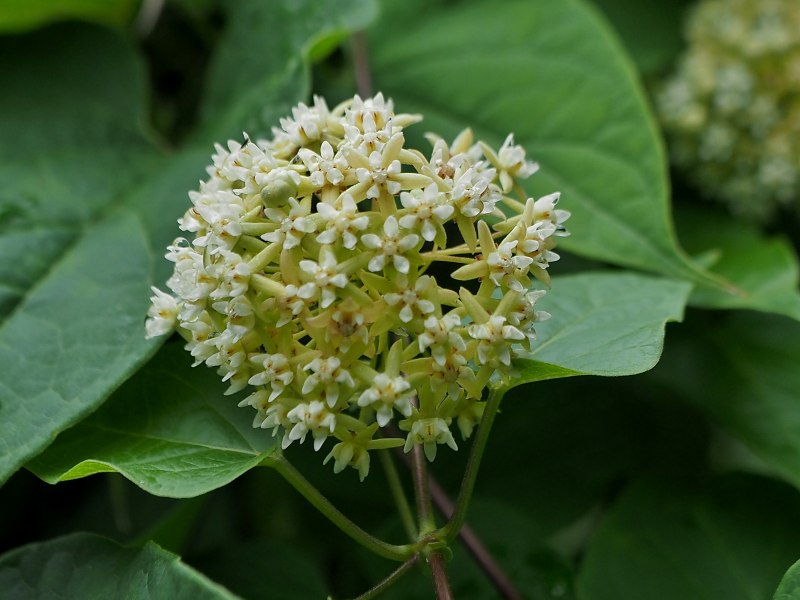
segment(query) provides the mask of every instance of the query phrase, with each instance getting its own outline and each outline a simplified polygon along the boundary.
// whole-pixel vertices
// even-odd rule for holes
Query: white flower
[[[404,450],[406,452],[410,451],[415,444],[423,444],[425,454],[429,461],[434,461],[437,451],[437,444],[444,443],[454,450],[459,450],[447,424],[444,419],[437,417],[433,418],[421,418],[414,421],[405,443]]]
[[[359,96],[355,96],[351,105],[345,114],[346,119],[348,124],[363,132],[379,130],[387,126],[394,115],[392,100],[385,100],[382,93],[378,93],[375,97],[362,100]]]
[[[217,280],[206,271],[202,255],[188,245],[184,239],[179,238],[168,248],[167,259],[175,263],[173,274],[167,281],[167,285],[179,298],[191,302],[195,302],[207,298],[217,285]]]
[[[319,263],[308,260],[302,260],[299,264],[301,270],[313,279],[302,285],[298,291],[298,296],[306,300],[316,298],[317,294],[321,293],[320,308],[327,308],[336,300],[337,294],[336,289],[344,288],[348,282],[347,275],[338,271],[339,266],[335,254],[328,248],[324,248],[320,253]]]
[[[306,148],[299,150],[298,155],[306,166],[309,172],[309,176],[313,185],[318,189],[328,184],[335,186],[340,185],[344,180],[343,170],[347,170],[349,166],[343,156],[336,156],[332,146],[328,141],[323,141],[320,149],[320,153],[318,154]]]
[[[208,272],[218,283],[218,287],[209,294],[212,299],[241,296],[247,292],[249,285],[249,281],[252,270],[247,262],[242,259],[241,255],[222,249],[217,256],[222,259],[208,266]]]
[[[498,170],[502,188],[506,194],[513,188],[513,178],[525,179],[538,171],[539,167],[537,163],[526,160],[526,153],[524,148],[519,145],[514,145],[514,139],[513,134],[509,134],[501,147],[497,153],[494,163]]]
[[[458,352],[464,352],[467,347],[459,330],[462,323],[461,317],[457,314],[451,312],[440,318],[433,316],[428,317],[423,321],[424,331],[418,335],[418,342],[421,353],[430,347],[432,355],[437,364],[444,366],[451,348]]]
[[[494,252],[490,253],[486,259],[489,270],[489,276],[498,287],[504,284],[511,290],[520,292],[524,291],[524,287],[519,278],[524,277],[534,259],[527,256],[514,255],[513,252],[519,241],[514,240],[501,243]]]
[[[421,295],[431,284],[431,278],[427,276],[423,276],[418,279],[413,288],[406,287],[399,293],[388,293],[384,295],[384,300],[389,306],[402,305],[399,315],[400,320],[404,323],[409,323],[414,318],[414,308],[423,315],[432,313],[435,309],[435,305],[429,300],[422,298]]]
[[[341,238],[344,248],[353,249],[357,242],[356,233],[367,228],[369,221],[368,216],[359,213],[357,205],[351,195],[343,194],[340,210],[333,205],[323,202],[317,203],[317,211],[327,225],[326,229],[316,237],[316,241],[321,244],[333,244]]]
[[[401,183],[397,180],[401,173],[401,164],[399,160],[392,160],[385,164],[384,155],[377,151],[373,151],[368,158],[368,162],[369,168],[361,167],[356,169],[356,174],[360,183],[370,182],[372,184],[368,189],[366,194],[368,198],[379,198],[382,190],[393,196],[399,193],[402,188]]]
[[[331,408],[335,406],[339,398],[340,388],[339,384],[343,384],[350,388],[354,388],[356,384],[349,372],[341,367],[340,358],[334,357],[323,358],[317,357],[304,367],[302,371],[311,371],[304,383],[302,389],[302,394],[307,396],[321,387],[324,399]]]
[[[491,315],[488,321],[482,324],[473,324],[468,329],[469,336],[479,341],[477,353],[480,364],[493,364],[496,360],[507,366],[511,364],[510,343],[523,340],[527,337],[516,327],[506,324],[507,318],[501,315]]]
[[[251,363],[259,365],[263,369],[250,377],[248,381],[249,385],[265,385],[270,384],[272,390],[267,400],[268,402],[272,402],[282,394],[285,389],[294,379],[294,373],[291,367],[288,357],[280,353],[273,354],[257,354],[250,357]]]
[[[487,214],[493,211],[496,203],[500,200],[501,196],[499,189],[491,183],[496,176],[496,171],[492,169],[481,169],[479,164],[469,168],[455,179],[452,192],[452,202],[462,215],[472,218],[482,214]]]
[[[436,237],[437,227],[450,218],[454,212],[454,206],[445,203],[445,194],[440,192],[436,183],[432,183],[423,190],[414,190],[410,192],[401,192],[400,197],[401,204],[409,211],[399,219],[400,226],[412,230],[419,225],[423,239],[430,242]]]
[[[320,139],[326,128],[326,123],[330,113],[325,100],[319,96],[314,96],[314,105],[309,107],[302,103],[292,109],[292,118],[281,118],[280,123],[290,142],[298,146],[303,146]]]
[[[261,236],[263,240],[275,243],[283,243],[283,248],[288,250],[299,246],[305,234],[314,232],[316,227],[314,222],[308,215],[307,209],[293,198],[289,198],[290,210],[288,214],[278,209],[267,208],[263,211],[269,219],[279,224],[279,229]]]
[[[233,341],[238,341],[245,337],[249,332],[253,330],[255,323],[255,315],[252,306],[247,298],[243,296],[237,296],[227,301],[220,301],[212,303],[212,307],[216,312],[227,315],[227,329]]]
[[[163,292],[152,285],[151,289],[154,294],[150,299],[151,305],[147,312],[148,318],[145,323],[146,335],[147,339],[163,335],[172,331],[175,325],[180,307],[178,301],[172,296]]]
[[[287,420],[294,425],[288,430],[282,442],[282,448],[286,448],[294,441],[298,440],[303,443],[308,432],[311,431],[314,438],[314,449],[318,451],[328,436],[333,433],[336,425],[336,416],[327,410],[324,403],[316,400],[309,403],[300,403],[286,414]]]
[[[384,223],[383,228],[384,236],[380,237],[375,234],[366,234],[362,236],[361,241],[367,248],[377,251],[369,262],[368,269],[374,272],[382,270],[386,263],[387,259],[391,259],[396,270],[403,274],[408,274],[410,266],[410,262],[403,254],[416,247],[419,241],[419,235],[410,234],[400,237],[398,221],[395,216],[389,216]]]
[[[393,407],[406,417],[411,416],[413,407],[411,401],[414,393],[409,382],[402,377],[390,377],[385,373],[380,373],[374,377],[371,386],[362,393],[358,400],[358,406],[364,407],[378,404],[376,411],[376,419],[380,427],[384,427],[391,420]]]

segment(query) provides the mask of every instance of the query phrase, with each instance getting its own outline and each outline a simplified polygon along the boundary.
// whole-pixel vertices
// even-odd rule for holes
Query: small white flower
[[[391,419],[394,408],[402,414],[407,417],[411,416],[413,407],[411,399],[414,395],[410,383],[400,376],[391,377],[385,373],[380,373],[374,377],[371,386],[362,393],[358,400],[358,406],[364,407],[378,404],[376,411],[376,419],[380,427],[384,427]]]
[[[419,241],[419,235],[410,234],[400,237],[398,220],[393,216],[389,216],[384,223],[383,228],[384,236],[380,237],[375,234],[366,234],[362,236],[361,241],[368,249],[375,250],[375,254],[368,263],[368,269],[374,272],[382,270],[387,260],[391,259],[395,269],[400,273],[405,274],[409,273],[410,262],[403,254],[416,247]]]
[[[448,220],[454,214],[454,206],[445,203],[445,194],[440,192],[436,183],[432,183],[423,190],[414,190],[410,192],[401,192],[400,197],[401,204],[409,212],[399,219],[399,225],[412,231],[415,227],[420,226],[423,239],[430,242],[436,237],[437,227]]]
[[[402,188],[401,183],[396,180],[401,174],[401,164],[399,160],[393,160],[384,166],[384,157],[379,151],[373,151],[368,158],[369,168],[361,167],[356,170],[356,174],[360,183],[371,182],[372,186],[368,189],[366,194],[368,198],[376,198],[380,197],[382,190],[393,196],[399,193]]]
[[[481,170],[477,165],[469,168],[455,179],[452,194],[452,202],[462,215],[472,218],[482,214],[491,213],[502,196],[498,188],[491,183],[496,176],[496,171],[492,169]]]
[[[208,272],[218,283],[217,287],[208,295],[213,299],[241,296],[247,292],[252,271],[248,263],[242,259],[241,255],[225,250],[221,250],[218,255],[218,261],[208,266]]]
[[[334,357],[323,358],[317,357],[304,367],[302,371],[311,371],[304,383],[302,389],[302,395],[308,395],[322,387],[322,396],[331,408],[335,406],[340,394],[340,383],[352,389],[356,386],[355,382],[349,372],[341,367],[340,358]]]
[[[319,401],[313,401],[309,403],[300,403],[286,414],[287,420],[294,425],[286,432],[282,444],[284,449],[294,441],[299,440],[302,444],[310,430],[314,439],[314,449],[318,451],[328,436],[333,433],[336,425],[336,415],[328,411],[324,403]]]
[[[343,156],[336,156],[332,146],[328,141],[323,141],[320,149],[320,153],[318,154],[306,148],[299,150],[298,155],[306,166],[309,172],[309,176],[313,185],[318,189],[323,187],[328,184],[335,186],[339,186],[345,179],[343,172],[347,170],[348,166],[346,161]]]
[[[335,254],[329,249],[324,248],[320,253],[319,263],[308,260],[302,260],[299,264],[301,270],[313,279],[302,285],[298,291],[298,296],[306,300],[315,299],[320,292],[321,294],[320,308],[327,308],[336,300],[337,294],[336,289],[344,288],[348,282],[347,275],[338,271],[339,266]]]
[[[172,331],[175,325],[180,307],[178,301],[172,296],[163,292],[152,285],[151,289],[154,294],[150,299],[151,305],[147,312],[148,318],[145,323],[146,335],[147,339],[163,335]]]
[[[167,259],[175,263],[173,274],[167,281],[167,286],[180,298],[189,302],[196,302],[207,298],[217,286],[217,280],[205,270],[203,256],[192,248],[185,245],[185,240],[179,238],[168,248]]]
[[[534,259],[527,256],[516,255],[512,254],[518,243],[517,240],[502,242],[494,252],[490,253],[486,259],[489,270],[489,276],[497,286],[506,285],[510,290],[521,292],[525,290],[520,278],[525,276]]]
[[[309,107],[302,103],[292,109],[292,118],[282,118],[279,123],[290,141],[297,146],[304,146],[320,139],[326,128],[327,120],[330,114],[325,100],[319,96],[314,96],[314,105]]]
[[[457,314],[451,312],[440,318],[433,316],[428,317],[423,321],[424,331],[417,337],[420,351],[424,352],[427,348],[431,348],[431,353],[436,363],[442,367],[445,363],[452,348],[458,352],[466,351],[466,345],[459,330],[462,324],[461,317]]]
[[[471,325],[468,329],[469,336],[479,341],[477,353],[480,364],[493,364],[495,360],[507,366],[511,364],[510,344],[527,338],[516,326],[506,324],[507,318],[501,315],[492,315],[486,323]]]
[[[513,178],[525,179],[538,171],[539,167],[537,163],[526,160],[526,153],[524,148],[519,145],[514,145],[514,139],[513,134],[509,134],[496,155],[496,166],[498,170],[503,191],[507,193],[513,188]]]
[[[431,278],[427,276],[423,276],[418,279],[413,288],[405,288],[399,293],[389,293],[384,295],[384,301],[390,306],[395,306],[399,304],[402,306],[399,313],[399,318],[404,323],[410,323],[414,317],[415,310],[424,315],[434,312],[435,306],[431,301],[421,297],[427,287],[431,286]]]
[[[257,354],[250,357],[250,362],[258,365],[263,369],[251,376],[248,382],[251,385],[270,385],[272,389],[267,401],[272,402],[282,394],[285,389],[294,379],[294,373],[291,367],[288,357],[280,353],[273,354]]]
[[[342,197],[341,210],[330,204],[323,202],[318,203],[317,211],[326,224],[326,229],[316,237],[316,241],[321,244],[333,244],[341,238],[344,248],[353,249],[357,242],[356,233],[365,230],[369,223],[369,218],[365,215],[359,213],[356,203],[348,193]]]
[[[415,444],[423,444],[424,452],[429,461],[434,461],[437,451],[437,444],[446,444],[452,449],[457,451],[458,448],[447,424],[444,419],[437,417],[432,418],[421,418],[414,421],[408,434],[404,448],[404,452],[409,452]]]
[[[275,243],[283,243],[283,249],[291,249],[300,245],[305,234],[314,232],[316,228],[314,221],[308,215],[306,208],[293,198],[289,198],[290,211],[287,215],[283,210],[268,208],[264,210],[267,217],[274,222],[279,223],[279,228],[274,231],[260,236],[263,240]]]

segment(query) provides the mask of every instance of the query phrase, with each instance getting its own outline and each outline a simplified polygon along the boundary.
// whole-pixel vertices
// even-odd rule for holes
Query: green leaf
[[[431,130],[450,138],[464,127],[472,127],[478,136],[496,145],[511,131],[542,169],[527,182],[528,193],[562,192],[562,207],[573,212],[568,226],[573,235],[562,243],[570,251],[601,260],[709,283],[709,278],[698,270],[678,247],[669,214],[666,161],[657,130],[629,59],[607,26],[594,11],[579,0],[485,0],[474,2],[389,2],[370,39],[371,59],[376,88],[392,96],[399,112],[420,112],[426,119],[417,131]]]
[[[797,286],[800,279],[800,269],[797,256],[790,242],[781,236],[767,237],[754,225],[739,221],[721,212],[683,209],[677,212],[677,220],[680,236],[691,253],[711,253],[716,260],[709,269],[733,284],[740,292],[731,294],[708,288],[698,288],[691,297],[691,303],[702,307],[728,309],[745,308],[781,314],[800,320],[800,291]]]
[[[129,46],[114,34],[95,27],[55,27],[34,35],[0,41],[0,68],[5,88],[0,97],[0,249],[4,258],[0,267],[2,317],[0,342],[0,482],[50,442],[56,433],[91,411],[123,379],[129,375],[155,346],[143,340],[141,333],[153,257],[149,237],[135,204],[124,200],[125,194],[154,167],[157,156],[140,125],[144,120],[144,72]]]
[[[243,0],[225,5],[228,12],[229,23],[210,68],[207,93],[201,107],[201,119],[205,122],[203,139],[214,141],[240,136],[242,129],[252,136],[269,136],[271,129],[298,102],[305,101],[310,93],[310,62],[322,58],[326,50],[330,51],[349,33],[364,27],[375,18],[377,10],[374,0],[285,0],[273,2],[258,0]]]
[[[278,440],[267,431],[252,428],[252,409],[237,408],[238,398],[224,395],[225,386],[214,371],[205,367],[191,369],[191,359],[179,343],[165,345],[157,356],[123,386],[94,414],[58,437],[51,447],[27,465],[36,475],[51,483],[78,478],[101,472],[117,471],[151,494],[173,497],[193,497],[223,486],[256,465],[277,446]]]
[[[54,21],[70,19],[78,19],[115,25],[122,25],[128,22],[134,14],[138,4],[137,0],[5,0],[0,6],[0,32],[10,32],[31,29]]]
[[[705,411],[716,422],[741,441],[757,456],[795,485],[800,487],[800,405],[797,400],[800,386],[800,323],[782,317],[752,313],[734,314],[721,323],[713,323],[711,327],[693,327],[690,335],[676,336],[663,364],[655,374],[674,390],[676,395]]]
[[[532,351],[526,358],[515,361],[520,373],[513,381],[513,385],[572,375],[622,376],[640,373],[654,367],[663,349],[665,322],[680,320],[691,286],[685,283],[626,273],[590,273],[553,278],[553,288],[536,306],[552,314],[551,318],[536,325],[537,337]]]
[[[796,491],[775,481],[751,476],[737,476],[712,481],[705,489],[682,487],[676,481],[641,482],[627,490],[620,498],[589,544],[577,582],[579,600],[674,600],[678,599],[707,600],[748,600],[769,598],[785,570],[800,553],[800,542],[796,534],[800,525],[800,497]]]
[[[179,557],[164,550],[151,542],[141,548],[125,548],[110,540],[93,534],[79,533],[44,542],[27,545],[0,556],[0,596],[17,600],[61,598],[123,598],[141,600],[235,600],[235,596],[180,561]]]
[[[796,600],[800,599],[800,561],[798,561],[787,571],[773,597],[773,600]]]

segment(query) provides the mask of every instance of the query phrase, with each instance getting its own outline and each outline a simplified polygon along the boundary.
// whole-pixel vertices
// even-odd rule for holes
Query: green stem
[[[401,483],[397,469],[389,450],[379,450],[378,453],[383,466],[390,489],[396,503],[400,517],[409,540],[416,541],[418,534],[413,513]]]
[[[441,529],[442,537],[448,544],[452,542],[458,534],[465,521],[476,480],[479,467],[497,411],[506,389],[491,389],[488,398],[486,406],[473,443],[470,452],[453,514],[449,522]]]
[[[367,549],[378,555],[392,560],[405,561],[417,550],[413,545],[394,545],[383,541],[366,532],[343,514],[315,487],[281,455],[268,457],[262,461],[263,465],[273,468],[319,511],[342,531]]]
[[[378,596],[388,589],[412,568],[418,563],[419,554],[414,554],[383,580],[366,592],[358,596],[355,600],[370,600]]]

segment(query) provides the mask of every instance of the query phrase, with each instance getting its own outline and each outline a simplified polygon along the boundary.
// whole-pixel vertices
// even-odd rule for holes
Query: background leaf
[[[390,95],[401,112],[421,112],[426,120],[415,131],[431,130],[450,138],[464,127],[471,126],[479,137],[498,145],[510,131],[542,169],[525,184],[528,192],[540,195],[561,190],[563,207],[574,213],[568,225],[573,235],[562,244],[571,251],[604,261],[709,282],[678,248],[670,219],[665,156],[655,126],[629,60],[611,31],[592,9],[579,0],[543,0],[538,2],[486,0],[461,3],[456,9],[451,2],[387,2],[379,24],[371,30],[370,46],[375,88]],[[402,44],[383,34],[389,29],[405,31]],[[424,5],[425,19],[418,17]]]
[[[800,406],[797,399],[800,386],[800,323],[781,317],[738,312],[704,327],[702,323],[690,322],[691,334],[676,335],[655,376],[679,397],[704,411],[718,424],[744,443],[754,454],[795,485],[800,486]]]
[[[632,375],[653,368],[661,354],[666,322],[680,320],[691,288],[690,284],[625,273],[588,273],[554,278],[553,288],[536,306],[552,314],[551,318],[536,325],[537,339],[528,358],[515,361],[520,372],[513,385],[557,377],[582,374],[609,376]]]
[[[239,138],[243,129],[253,137],[270,135],[271,128],[278,126],[279,118],[286,116],[291,106],[308,99],[310,92],[310,61],[322,59],[325,49],[331,50],[351,32],[364,27],[376,17],[377,9],[374,0],[285,0],[277,2],[264,2],[260,0],[244,0],[226,5],[229,19],[228,27],[219,45],[210,69],[206,93],[201,108],[201,119],[206,125],[202,128],[203,138],[213,142],[232,137]]]
[[[0,32],[9,31],[19,31],[34,28],[54,21],[79,18],[84,20],[117,25],[122,25],[129,21],[134,14],[139,3],[135,0],[4,0],[0,7]]]
[[[148,236],[133,206],[120,200],[154,165],[157,155],[140,126],[144,119],[144,74],[130,47],[112,33],[90,26],[62,26],[28,36],[0,41],[0,69],[3,73],[4,92],[0,97],[0,211],[4,215],[0,238],[4,258],[2,267],[4,320],[0,324],[0,361],[4,366],[0,384],[0,481],[47,444],[57,432],[85,415],[140,364],[154,346],[140,336],[152,258]]]
[[[773,600],[797,600],[800,596],[800,560],[787,571],[773,597]]]
[[[600,8],[619,34],[631,58],[643,74],[661,73],[675,59],[683,46],[683,24],[687,7],[692,4],[691,0],[674,0],[668,3],[661,0],[591,0],[594,4]]]
[[[191,359],[179,343],[165,345],[155,358],[117,391],[101,409],[71,429],[61,434],[47,450],[27,465],[36,475],[52,483],[82,477],[101,472],[117,471],[151,494],[174,497],[197,496],[224,485],[258,464],[280,441],[267,431],[252,428],[253,410],[236,407],[240,397],[223,396],[225,386],[213,370],[203,367],[191,369]]]
[[[692,303],[701,307],[728,309],[747,308],[781,314],[800,320],[800,291],[798,287],[800,272],[797,256],[789,240],[779,236],[768,237],[752,224],[737,220],[720,211],[701,210],[683,208],[676,213],[680,236],[691,253],[711,253],[713,261],[709,269],[723,277],[739,289],[741,293],[731,294],[708,288],[697,288],[691,298]]]
[[[578,577],[577,586],[579,600],[671,600],[682,598],[697,600],[750,600],[770,598],[783,573],[800,552],[800,545],[796,533],[800,525],[800,496],[797,491],[775,481],[751,476],[736,476],[716,480],[706,487],[683,486],[677,481],[644,481],[632,487],[622,495],[591,541]]]
[[[0,559],[0,595],[17,600],[68,598],[121,598],[162,600],[168,598],[178,600],[235,600],[235,596],[181,562],[178,557],[150,543],[141,548],[124,548],[112,541],[92,534],[74,534],[45,542],[27,545],[3,555]]]

